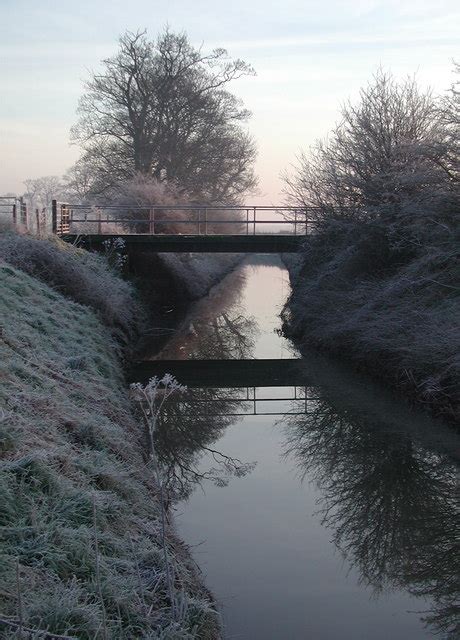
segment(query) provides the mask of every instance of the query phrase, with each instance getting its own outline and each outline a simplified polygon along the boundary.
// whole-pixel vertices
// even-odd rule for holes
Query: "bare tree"
[[[27,190],[23,195],[25,199],[29,202],[31,206],[42,208],[47,207],[50,205],[53,198],[59,198],[65,189],[60,177],[56,176],[44,176],[34,179],[28,179],[23,182]]]
[[[293,203],[317,208],[319,220],[334,218],[344,220],[381,220],[391,224],[400,216],[413,219],[444,198],[449,188],[445,169],[450,153],[437,102],[429,91],[423,93],[412,78],[398,84],[389,73],[379,71],[369,85],[361,91],[360,102],[356,105],[349,103],[342,108],[342,120],[335,128],[327,140],[317,142],[309,155],[302,153],[293,173],[284,175],[288,199]]]
[[[207,54],[192,47],[185,34],[175,34],[167,29],[154,42],[148,39],[145,32],[127,32],[120,38],[118,54],[104,61],[102,74],[93,73],[79,106],[80,121],[72,129],[72,139],[85,150],[78,166],[90,168],[94,178],[91,187],[91,193],[104,194],[120,181],[128,180],[137,173],[174,184],[193,198],[213,202],[233,202],[243,193],[254,188],[256,181],[253,171],[255,145],[243,126],[250,115],[239,100],[227,90],[227,84],[254,71],[243,61],[229,59],[225,50],[218,48]]]
[[[79,159],[71,168],[67,170],[63,177],[63,182],[66,196],[70,202],[74,202],[85,203],[88,197],[94,190],[97,180],[90,165]]]
[[[445,128],[445,141],[448,151],[447,155],[442,166],[452,181],[458,184],[460,181],[460,81],[458,80],[452,84],[449,94],[442,101],[440,112],[440,119]],[[460,63],[454,63],[454,73],[460,75]]]

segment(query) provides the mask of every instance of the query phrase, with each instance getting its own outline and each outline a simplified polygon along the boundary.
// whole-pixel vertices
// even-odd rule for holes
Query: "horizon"
[[[226,48],[231,58],[241,58],[254,67],[257,76],[242,78],[228,87],[253,114],[247,127],[257,143],[258,155],[255,170],[259,178],[260,195],[250,198],[261,204],[278,204],[282,199],[280,174],[295,162],[296,155],[327,135],[339,118],[341,103],[356,100],[360,90],[380,67],[392,73],[397,80],[414,75],[422,88],[430,87],[437,95],[446,92],[454,81],[453,64],[458,48],[456,28],[460,21],[460,11],[451,0],[436,3],[419,0],[404,4],[366,0],[351,3],[337,0],[326,6],[316,2],[288,1],[283,9],[257,1],[250,6],[238,0],[232,6],[201,0],[192,7],[182,0],[163,6],[143,0],[134,0],[128,7],[119,2],[104,2],[95,7],[85,0],[77,6],[70,2],[41,1],[39,6],[30,0],[3,0],[0,6],[1,28],[2,84],[5,90],[0,110],[3,169],[0,179],[0,193],[23,193],[23,180],[49,175],[62,175],[79,158],[79,147],[70,145],[70,127],[76,122],[78,102],[91,69],[98,69],[102,60],[116,53],[119,35],[128,30],[146,29],[152,39],[168,25],[172,31],[187,33],[192,44],[208,50],[218,47]]]

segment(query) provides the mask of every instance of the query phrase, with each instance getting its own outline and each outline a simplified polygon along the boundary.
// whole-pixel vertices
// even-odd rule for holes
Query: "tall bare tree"
[[[241,60],[231,60],[224,49],[216,49],[207,54],[191,46],[185,34],[176,34],[166,29],[155,41],[149,40],[145,32],[127,32],[119,39],[119,49],[116,55],[103,61],[103,72],[92,74],[79,105],[79,120],[72,130],[72,138],[85,150],[78,166],[89,167],[94,177],[90,190],[96,194],[107,192],[118,182],[129,179],[137,173],[173,183],[194,199],[232,203],[243,193],[254,188],[256,183],[253,167],[256,152],[254,142],[243,127],[250,115],[239,100],[227,90],[228,84],[240,77],[253,74],[252,68]]]

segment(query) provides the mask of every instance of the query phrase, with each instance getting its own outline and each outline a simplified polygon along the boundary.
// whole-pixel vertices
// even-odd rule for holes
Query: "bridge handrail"
[[[319,207],[307,207],[264,205],[173,205],[165,205],[159,204],[143,205],[139,205],[135,203],[130,203],[117,205],[107,204],[89,205],[65,203],[59,203],[70,209],[78,209],[91,210],[95,209],[142,210],[158,209],[175,210],[202,210],[206,209],[211,210],[266,210],[280,211],[285,210],[298,211],[319,210]]]
[[[76,218],[72,218],[72,222],[85,222],[89,223],[94,222],[104,224],[118,222],[141,223],[147,223],[150,221],[145,219],[121,218],[100,219],[98,218],[86,218],[80,219]],[[189,220],[166,218],[168,219],[159,219],[155,218],[155,223],[169,223],[192,224],[196,225],[199,222],[196,220]],[[226,219],[215,220],[207,218],[209,219],[205,220],[209,223],[218,224],[230,224],[243,225],[247,222],[244,220],[224,220]],[[296,222],[293,220],[263,220],[257,219],[256,224],[287,224],[291,225]],[[304,224],[304,221],[297,220],[297,224]],[[248,221],[252,224],[253,220]],[[205,222],[203,219],[201,222]]]
[[[260,225],[290,225],[294,230],[288,235],[307,235],[309,228],[313,221],[309,219],[309,213],[318,210],[312,207],[261,205],[199,205],[195,204],[169,205],[156,204],[148,205],[134,203],[116,204],[79,204],[63,203],[53,200],[52,209],[53,231],[59,235],[69,234],[72,223],[86,224],[95,222],[98,226],[97,235],[102,235],[103,225],[116,224],[147,224],[150,236],[158,234],[157,224],[193,225],[197,226],[197,233],[192,235],[216,235],[216,231],[209,230],[209,225],[229,225],[239,228],[237,235],[262,235],[255,230]],[[194,219],[185,219],[165,217],[158,218],[163,212],[182,212],[195,214]],[[229,216],[224,218],[219,217],[219,212],[242,212],[242,219],[233,219]],[[166,233],[159,231],[163,235],[182,235],[179,230]],[[278,218],[260,217],[267,213],[278,214]],[[145,218],[132,217],[137,213],[149,215]]]

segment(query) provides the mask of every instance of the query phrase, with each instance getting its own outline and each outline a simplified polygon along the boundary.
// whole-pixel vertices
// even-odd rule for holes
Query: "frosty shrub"
[[[243,217],[242,211],[230,209],[216,209],[206,200],[195,201],[192,196],[174,183],[167,182],[138,172],[133,177],[115,183],[99,197],[93,195],[90,200],[93,205],[89,217],[94,219],[101,215],[103,222],[102,229],[104,233],[148,233],[153,232],[157,234],[196,234],[204,232],[204,209],[208,209],[206,216],[210,222],[206,225],[207,233],[229,234],[242,232],[243,227],[233,223],[242,223]],[[97,223],[76,223],[72,225],[72,232],[97,232]],[[198,206],[202,208],[201,214],[180,207],[184,206]],[[220,220],[231,221],[227,222],[214,222]],[[126,221],[121,223],[115,219]],[[150,221],[154,221],[153,228]]]

